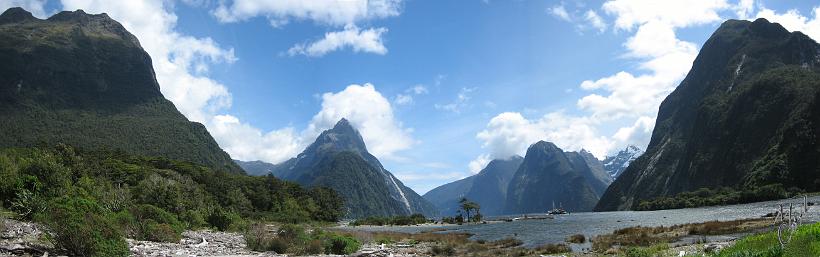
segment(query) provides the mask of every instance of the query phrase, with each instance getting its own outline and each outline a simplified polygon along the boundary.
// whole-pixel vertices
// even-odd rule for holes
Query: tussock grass
[[[773,220],[769,218],[756,218],[752,219],[748,219],[728,221],[711,221],[700,223],[694,223],[671,226],[649,227],[638,226],[625,228],[616,230],[611,234],[601,235],[597,236],[591,240],[593,250],[597,252],[603,252],[615,246],[634,246],[647,247],[676,241],[685,236],[694,235],[716,235],[736,233],[768,227],[773,224]]]

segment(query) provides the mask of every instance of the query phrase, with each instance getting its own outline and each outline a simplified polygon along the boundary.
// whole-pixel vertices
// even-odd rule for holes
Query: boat
[[[553,204],[553,209],[547,212],[548,215],[559,215],[568,214],[568,212],[564,209],[562,208],[560,202],[558,208],[555,208],[554,202],[553,200],[552,206]]]

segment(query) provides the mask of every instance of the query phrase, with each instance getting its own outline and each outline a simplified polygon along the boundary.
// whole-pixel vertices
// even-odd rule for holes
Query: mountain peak
[[[46,21],[53,22],[58,22],[71,24],[75,24],[81,28],[87,34],[101,35],[109,37],[119,38],[136,46],[140,46],[139,42],[136,37],[129,32],[118,22],[110,17],[106,13],[94,14],[89,14],[81,9],[74,11],[62,11],[46,19]]]
[[[30,20],[38,20],[31,13],[20,7],[12,7],[0,14],[0,24],[13,23],[17,23]]]
[[[356,128],[354,128],[347,119],[342,118],[335,124],[333,128],[326,130],[319,135],[316,140],[309,148],[314,148],[317,150],[349,151],[360,152],[360,153],[367,152],[366,146],[361,135]]]

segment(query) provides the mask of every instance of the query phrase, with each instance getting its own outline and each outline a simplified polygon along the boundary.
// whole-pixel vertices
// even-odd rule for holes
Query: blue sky
[[[814,38],[820,37],[820,25],[815,8],[820,5],[809,1],[654,1],[632,0],[594,1],[442,1],[422,0],[334,1],[241,0],[133,1],[36,1],[2,0],[0,7],[22,5],[41,18],[60,10],[81,8],[91,13],[106,12],[135,34],[152,57],[163,92],[189,119],[204,123],[223,148],[236,159],[276,162],[295,156],[321,131],[344,115],[360,128],[368,146],[394,174],[419,193],[474,173],[490,160],[523,153],[528,145],[538,140],[552,141],[566,150],[590,149],[599,159],[630,144],[646,147],[659,102],[681,81],[701,45],[724,19],[765,17],[782,23],[790,30],[802,30]],[[322,47],[310,50],[311,44],[336,36]]]

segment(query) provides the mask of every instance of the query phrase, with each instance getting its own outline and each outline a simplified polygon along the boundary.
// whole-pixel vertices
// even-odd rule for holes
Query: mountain
[[[488,163],[488,165],[477,174],[473,176],[474,178],[472,186],[466,194],[466,198],[471,200],[480,204],[482,215],[499,215],[503,213],[505,203],[509,184],[516,171],[523,161],[522,157],[516,155],[506,159],[495,159]]]
[[[489,216],[502,214],[508,186],[511,178],[524,158],[516,155],[505,159],[495,159],[489,162],[486,167],[476,174],[463,179],[446,184],[435,188],[426,193],[423,197],[433,203],[439,210],[442,215],[449,216],[455,215],[460,208],[459,203],[460,199],[466,198],[479,204],[482,215]]]
[[[393,175],[383,167],[376,157],[369,153],[359,132],[345,119],[341,119],[332,129],[322,132],[315,141],[296,157],[277,165],[267,166],[274,176],[299,183],[306,186],[324,186],[336,190],[345,198],[348,217],[355,218],[371,216],[384,216],[407,215],[419,213],[429,216],[438,216],[435,206],[404,185]]]
[[[562,206],[569,211],[589,211],[593,208],[611,179],[600,167],[591,168],[583,154],[575,152],[565,152],[552,143],[540,141],[529,147],[523,161],[512,178],[508,188],[505,212],[509,214],[526,213],[542,213],[551,209],[553,204]]]
[[[422,196],[433,204],[439,211],[440,215],[447,216],[454,216],[460,208],[459,203],[460,199],[466,197],[468,192],[471,190],[475,176],[475,175],[439,186],[429,191]],[[483,204],[471,198],[471,200],[478,202],[483,208]]]
[[[771,23],[764,19],[758,19],[753,22],[733,20],[725,21],[705,43],[684,80],[661,104],[653,133],[645,154],[633,161],[623,173],[609,188],[595,209],[600,211],[636,209],[643,203],[701,189],[729,188],[740,192],[729,195],[740,201],[752,201],[787,195],[787,191],[818,191],[820,187],[820,92],[820,45],[800,32],[789,32],[777,23]]]
[[[162,95],[152,67],[151,58],[141,47],[137,39],[117,22],[105,14],[91,15],[80,10],[60,12],[45,20],[36,18],[22,8],[10,8],[0,16],[0,102],[0,147],[27,147],[65,143],[87,150],[114,149],[130,154],[161,157],[198,163],[215,169],[242,172],[241,168],[220,148],[202,124],[189,121]]]
[[[274,170],[278,169],[277,165],[261,161],[246,161],[234,160],[234,162],[238,164],[248,175],[259,176],[264,176],[273,173]]]
[[[620,151],[616,154],[612,156],[608,156],[604,159],[603,164],[604,170],[614,179],[621,175],[623,171],[627,168],[630,163],[644,153],[640,148],[632,145],[628,145],[625,149]]]

